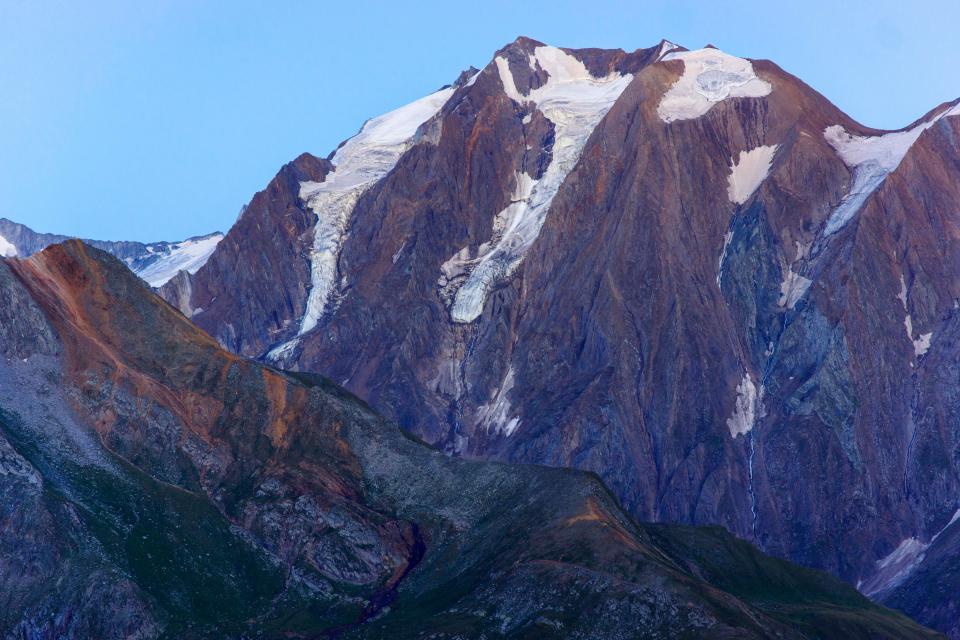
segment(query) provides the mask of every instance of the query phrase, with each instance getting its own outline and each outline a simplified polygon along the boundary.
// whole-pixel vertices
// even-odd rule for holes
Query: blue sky
[[[485,65],[495,50],[522,34],[559,46],[634,49],[654,45],[662,36],[693,49],[710,42],[735,55],[771,59],[807,82],[865,125],[888,128],[902,127],[941,102],[960,96],[960,0],[922,1],[690,2],[523,1],[376,3],[357,0],[335,3],[261,2],[28,2],[0,0],[0,214],[41,230],[103,239],[170,240],[230,227],[240,208],[288,161],[305,150],[324,157],[368,118],[417,98],[453,80],[462,68]]]

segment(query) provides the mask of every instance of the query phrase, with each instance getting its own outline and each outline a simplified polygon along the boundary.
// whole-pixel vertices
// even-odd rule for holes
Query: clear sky
[[[662,36],[692,49],[711,42],[733,55],[771,59],[807,82],[865,125],[887,128],[904,126],[941,102],[960,96],[960,0],[873,1],[821,0],[606,2],[602,0],[502,2],[495,0],[471,3],[460,0],[374,3],[357,0],[318,3],[230,1],[62,2],[0,0],[0,214],[41,230],[103,239],[170,240],[229,228],[241,207],[288,161],[305,150],[324,157],[367,119],[452,82],[463,68],[486,65],[494,51],[521,34],[559,46],[634,49],[654,45]]]

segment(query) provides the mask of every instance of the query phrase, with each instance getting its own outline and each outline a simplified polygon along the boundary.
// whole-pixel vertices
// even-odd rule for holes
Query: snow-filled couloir
[[[493,287],[512,273],[539,235],[552,201],[566,177],[576,164],[590,135],[632,79],[632,75],[615,72],[600,78],[593,76],[577,58],[558,48],[540,45],[529,58],[531,68],[537,65],[549,75],[545,84],[522,95],[517,88],[507,60],[498,56],[495,62],[505,94],[520,104],[533,103],[554,126],[555,139],[550,163],[539,179],[530,178],[526,173],[519,174],[511,204],[496,215],[493,238],[481,246],[476,256],[470,257],[466,248],[445,263],[441,287],[451,278],[467,274],[452,300],[451,317],[454,322],[469,323],[478,318]]]
[[[336,285],[337,262],[347,228],[355,206],[363,193],[391,171],[405,151],[413,145],[418,128],[438,112],[455,91],[455,87],[447,87],[395,110],[367,121],[358,134],[346,141],[337,151],[332,160],[334,167],[323,182],[305,182],[300,185],[300,197],[317,216],[311,260],[311,285],[304,314],[296,337],[271,351],[269,356],[276,359],[294,346],[299,337],[313,329],[326,309]]]

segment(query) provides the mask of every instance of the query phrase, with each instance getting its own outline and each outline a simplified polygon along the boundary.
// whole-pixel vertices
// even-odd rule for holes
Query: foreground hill
[[[228,353],[153,293],[114,257],[72,240],[25,259],[0,261],[0,635],[13,638],[296,637],[553,637],[922,638],[935,637],[901,615],[881,608],[832,577],[765,556],[722,530],[635,523],[594,476],[575,471],[450,458],[409,437],[350,394],[316,376],[286,373]]]

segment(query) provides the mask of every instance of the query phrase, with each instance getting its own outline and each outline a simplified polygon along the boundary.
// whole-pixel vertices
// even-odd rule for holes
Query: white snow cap
[[[758,97],[769,95],[772,90],[771,84],[757,77],[750,61],[727,54],[717,49],[706,48],[694,51],[671,52],[661,57],[663,61],[682,60],[685,66],[683,74],[664,95],[657,108],[658,115],[665,122],[697,118],[707,113],[713,105],[727,98]]]
[[[767,177],[772,163],[773,157],[779,145],[767,145],[757,147],[748,151],[741,151],[737,160],[731,159],[731,170],[728,180],[728,196],[731,202],[741,205],[745,203]]]
[[[16,257],[18,253],[17,249],[14,244],[10,242],[4,237],[0,235],[0,257]]]
[[[829,217],[824,234],[829,235],[835,233],[844,227],[862,207],[866,200],[899,165],[907,152],[923,132],[944,117],[960,115],[960,102],[910,129],[876,136],[861,136],[849,134],[841,125],[828,126],[824,132],[824,137],[846,164],[854,169],[854,182],[849,193]]]
[[[152,287],[160,287],[176,275],[179,271],[184,270],[191,274],[196,273],[206,262],[225,235],[218,233],[206,237],[189,239],[169,246],[169,250],[163,253],[158,253],[153,245],[147,247],[149,253],[160,255],[158,259],[141,269],[133,271],[144,280]]]
[[[524,95],[518,91],[507,60],[499,56],[494,59],[506,95],[521,104],[532,103],[554,124],[555,138],[550,165],[537,181],[527,175],[519,176],[513,199],[510,205],[495,216],[494,236],[481,246],[477,256],[471,259],[468,251],[462,250],[447,263],[448,268],[459,258],[459,271],[469,273],[464,281],[449,286],[459,286],[451,306],[451,317],[454,322],[467,323],[474,321],[481,314],[487,297],[494,286],[512,273],[538,236],[552,201],[566,177],[576,164],[590,135],[632,79],[632,75],[615,72],[600,78],[594,77],[580,60],[560,49],[548,46],[538,46],[528,60],[532,69],[538,64],[548,75],[546,83]],[[445,283],[446,273],[440,281]]]

